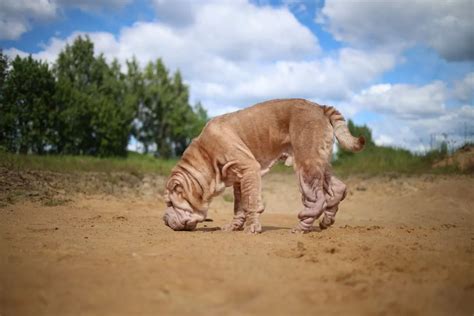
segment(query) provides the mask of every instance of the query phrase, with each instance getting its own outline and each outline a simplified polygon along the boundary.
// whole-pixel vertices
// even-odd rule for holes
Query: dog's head
[[[180,173],[174,173],[167,182],[165,194],[165,200],[167,207],[163,219],[165,224],[175,231],[184,230],[194,230],[199,222],[203,222],[207,214],[208,203],[203,202],[200,186],[196,181],[187,175]]]

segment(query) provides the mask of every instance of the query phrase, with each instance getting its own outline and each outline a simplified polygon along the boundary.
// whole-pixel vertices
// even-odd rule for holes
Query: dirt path
[[[164,205],[159,197],[128,194],[123,196],[78,194],[69,197],[65,204],[53,206],[38,202],[20,202],[0,208],[0,315],[184,315],[188,313],[197,315],[473,315],[474,308],[474,178],[466,176],[427,176],[407,178],[352,178],[347,180],[352,192],[342,204],[335,225],[327,231],[291,235],[290,230],[296,223],[296,214],[300,207],[300,198],[293,175],[270,175],[264,178],[266,209],[262,221],[264,232],[257,236],[241,233],[226,233],[217,229],[231,218],[232,206],[229,192],[212,203],[209,216],[214,220],[200,225],[197,232],[173,232],[162,224],[161,217]]]

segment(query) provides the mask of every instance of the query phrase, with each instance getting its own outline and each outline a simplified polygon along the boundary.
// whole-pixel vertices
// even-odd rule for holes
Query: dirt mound
[[[466,144],[450,156],[444,159],[433,164],[433,168],[448,167],[455,166],[464,172],[474,172],[474,145],[470,144]]]
[[[91,172],[61,173],[45,171],[22,171],[9,169],[4,167],[0,167],[0,207],[4,207],[15,202],[29,200],[29,201],[38,202],[51,206],[63,204],[71,200],[72,196],[83,194],[87,195],[96,194],[103,194],[115,196],[123,196],[132,195],[161,197],[165,179],[163,176],[150,174],[141,176],[129,173],[97,173]]]

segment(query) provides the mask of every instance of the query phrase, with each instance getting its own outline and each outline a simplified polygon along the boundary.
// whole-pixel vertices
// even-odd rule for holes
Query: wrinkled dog
[[[165,224],[174,230],[194,230],[199,222],[205,220],[211,199],[222,192],[227,186],[233,186],[234,194],[234,216],[231,222],[222,229],[231,231],[243,229],[248,232],[257,233],[263,231],[258,217],[264,210],[261,194],[261,176],[270,170],[271,166],[279,160],[285,160],[286,164],[293,165],[297,175],[304,208],[298,214],[299,221],[294,230],[301,231],[310,231],[316,219],[323,215],[319,225],[323,229],[333,224],[339,203],[343,200],[346,194],[346,185],[331,174],[330,160],[332,155],[333,141],[334,135],[343,149],[351,151],[361,151],[365,141],[363,137],[356,138],[351,135],[341,114],[334,107],[323,106],[301,99],[284,99],[267,101],[239,111],[219,116],[209,121],[199,136],[194,139],[172,171],[166,185],[165,199],[167,206],[164,217]]]

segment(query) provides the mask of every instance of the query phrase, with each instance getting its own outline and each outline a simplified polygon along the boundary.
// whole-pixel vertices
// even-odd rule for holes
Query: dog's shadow
[[[283,230],[288,230],[292,229],[288,227],[272,226],[263,226],[262,228],[262,232],[270,231]],[[200,227],[195,230],[196,231],[205,232],[209,232],[222,231],[221,227]]]
[[[289,227],[273,226],[262,226],[262,230],[263,232],[268,231],[285,230],[291,230],[291,228]]]
[[[210,232],[219,231],[223,230],[219,227],[198,227],[200,228],[196,228],[195,231],[206,232]]]

